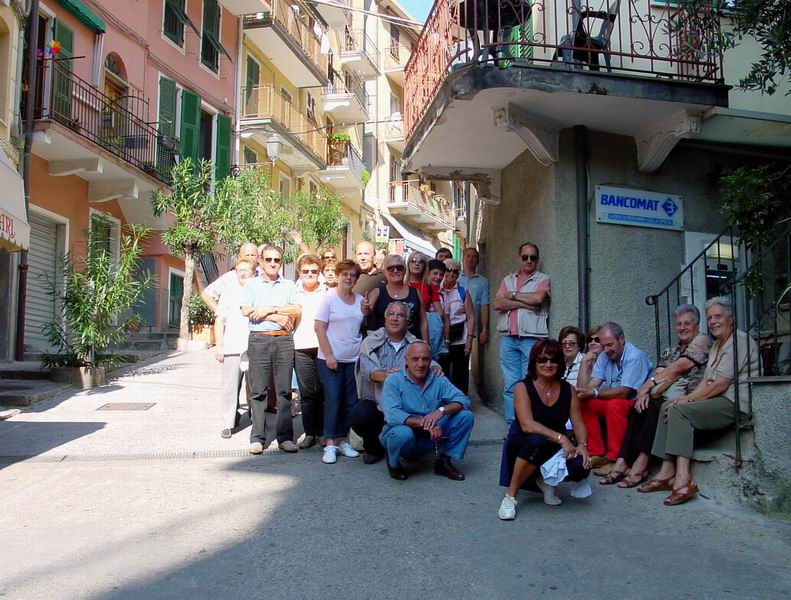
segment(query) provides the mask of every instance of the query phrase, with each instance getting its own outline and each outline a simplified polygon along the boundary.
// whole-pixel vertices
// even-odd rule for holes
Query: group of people
[[[354,261],[337,259],[332,251],[303,254],[297,261],[297,281],[282,277],[282,253],[274,246],[242,245],[235,269],[204,290],[204,298],[217,313],[217,356],[223,365],[222,403],[223,437],[229,437],[239,421],[238,398],[245,366],[250,386],[250,453],[260,454],[265,449],[267,392],[274,390],[277,399],[275,437],[281,451],[294,452],[322,443],[322,462],[334,464],[339,456],[357,458],[361,453],[349,441],[350,430],[362,438],[362,462],[370,465],[384,459],[390,476],[401,481],[410,475],[403,462],[434,452],[436,473],[457,481],[465,478],[452,461],[463,458],[474,421],[468,396],[470,354],[476,341],[479,347],[489,343],[489,283],[478,271],[478,250],[467,247],[460,263],[443,247],[432,259],[420,253],[381,256],[370,241],[357,244]],[[757,370],[758,351],[752,338],[736,329],[729,298],[710,298],[705,309],[709,335],[701,331],[699,309],[686,303],[675,310],[676,344],[666,349],[655,368],[644,352],[627,340],[621,325],[609,321],[584,333],[574,325],[561,328],[557,341],[548,335],[551,279],[538,270],[540,256],[537,244],[527,243],[518,248],[519,269],[503,278],[493,302],[500,342],[500,364],[504,380],[503,411],[509,428],[503,446],[500,484],[507,489],[497,515],[504,520],[515,519],[519,489],[541,492],[547,505],[561,504],[555,490],[559,481],[585,482],[593,469],[601,484],[637,489],[644,493],[668,491],[664,505],[682,504],[698,492],[690,471],[695,430],[719,429],[734,424],[736,403],[746,419],[748,395],[742,374]],[[291,415],[292,368],[296,372],[305,434],[295,443]],[[663,461],[658,472],[649,479],[648,470],[652,455]]]

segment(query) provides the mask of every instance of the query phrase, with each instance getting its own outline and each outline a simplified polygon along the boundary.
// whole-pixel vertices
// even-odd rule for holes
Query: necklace
[[[535,385],[536,389],[547,398],[551,397],[552,394],[554,390],[554,385],[550,383],[550,386],[548,390],[543,390],[543,385],[539,385],[538,379],[537,381],[536,379]]]

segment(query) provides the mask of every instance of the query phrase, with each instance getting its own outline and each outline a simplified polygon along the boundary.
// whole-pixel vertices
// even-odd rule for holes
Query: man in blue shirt
[[[653,366],[646,354],[625,339],[622,327],[616,323],[607,322],[599,330],[600,342],[603,348],[589,377],[585,369],[580,370],[577,385],[578,397],[581,403],[582,415],[588,434],[588,447],[594,467],[607,467],[616,461],[627,429],[629,415],[634,403],[637,391],[653,372]],[[607,430],[606,453],[598,418],[605,418]],[[606,474],[606,469],[596,472]]]
[[[466,478],[452,463],[452,459],[462,459],[468,444],[474,420],[469,399],[443,376],[434,375],[431,371],[431,349],[425,342],[415,341],[407,347],[405,368],[385,379],[381,402],[386,424],[379,439],[387,452],[387,466],[391,477],[397,480],[407,480],[408,473],[399,462],[401,457],[412,458],[437,450],[434,473],[460,482]]]
[[[473,356],[473,364],[477,366],[477,371],[475,383],[480,394],[484,388],[483,375],[485,371],[484,360],[484,350],[483,346],[487,343],[489,334],[489,322],[490,288],[488,279],[477,272],[480,257],[477,248],[469,247],[464,250],[462,264],[462,272],[459,276],[458,284],[470,294],[472,300],[475,319],[474,329],[472,334],[477,337],[477,359]]]
[[[301,307],[297,304],[295,283],[280,276],[279,272],[282,262],[282,253],[275,246],[265,246],[261,252],[262,270],[261,277],[248,280],[243,289],[241,309],[243,315],[249,318],[249,339],[248,344],[249,372],[252,391],[251,398],[251,411],[252,425],[249,450],[251,454],[262,454],[266,438],[266,407],[268,390],[273,380],[277,399],[276,437],[280,450],[287,452],[297,452],[298,448],[293,440],[293,428],[290,402],[291,388],[291,377],[294,361],[294,347],[292,333],[301,317]]]

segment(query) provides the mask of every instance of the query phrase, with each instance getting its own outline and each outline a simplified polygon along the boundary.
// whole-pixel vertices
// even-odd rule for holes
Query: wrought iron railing
[[[405,67],[406,124],[408,137],[422,117],[441,85],[452,70],[465,65],[487,63],[506,68],[515,62],[569,69],[607,70],[614,73],[719,84],[723,82],[722,57],[714,42],[720,32],[720,21],[714,13],[695,20],[696,30],[681,30],[679,25],[685,9],[673,0],[436,0]]]
[[[34,110],[36,119],[56,121],[68,128],[76,134],[120,158],[128,163],[165,183],[170,183],[170,172],[178,149],[176,140],[160,135],[155,126],[147,122],[149,111],[148,102],[142,97],[131,95],[111,98],[72,72],[71,59],[40,60],[40,74],[39,81],[50,93],[40,95]]]
[[[390,191],[389,204],[396,204],[408,203],[425,213],[438,219],[452,229],[455,225],[455,212],[451,206],[447,204],[443,196],[436,195],[428,189],[424,191],[420,180],[390,181]]]
[[[361,51],[366,54],[371,62],[377,70],[380,68],[380,52],[376,44],[364,30],[351,30],[347,28],[345,32],[344,45],[344,52],[350,52]]]
[[[321,40],[304,19],[308,11],[295,0],[261,0],[263,10],[261,12],[245,15],[243,19],[244,28],[250,28],[275,26],[280,28],[294,40],[322,74],[326,74],[328,70],[328,54],[321,53]]]
[[[647,297],[645,302],[654,308],[657,358],[664,348],[673,344],[673,309],[680,304],[693,304],[701,310],[701,330],[705,330],[705,301],[716,296],[729,297],[732,302],[736,329],[746,332],[756,343],[759,349],[759,372],[753,372],[749,369],[751,348],[738,350],[738,337],[734,335],[734,383],[735,401],[734,405],[736,434],[735,455],[737,467],[741,464],[741,442],[739,432],[745,425],[739,414],[740,382],[748,382],[748,396],[746,404],[752,415],[752,397],[749,379],[758,376],[791,374],[791,326],[789,314],[791,307],[789,276],[791,272],[791,224],[787,220],[777,225],[773,241],[762,248],[747,248],[739,239],[734,229],[729,227],[712,241],[672,280],[658,292]],[[740,373],[736,363],[740,351],[747,359],[748,371]]]
[[[270,85],[242,87],[242,102],[241,119],[271,119],[277,122],[303,144],[308,149],[321,159],[327,155],[327,137],[322,131],[318,130],[316,124],[310,121],[307,116],[298,110],[290,99],[284,97]]]
[[[354,93],[367,115],[369,111],[369,96],[366,90],[364,81],[357,75],[351,72],[340,72],[333,70],[330,80],[330,84],[326,89],[327,94],[338,93]]]
[[[350,141],[342,140],[329,142],[328,149],[327,163],[329,167],[347,166],[353,171],[361,175],[366,166],[363,159],[357,150]]]
[[[210,252],[204,253],[199,256],[199,262],[207,285],[216,280],[219,276],[219,271],[216,259],[213,253]]]

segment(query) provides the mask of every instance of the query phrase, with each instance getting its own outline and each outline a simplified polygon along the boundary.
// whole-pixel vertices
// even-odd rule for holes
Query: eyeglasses
[[[281,258],[273,257],[265,257],[261,260],[268,263],[280,264],[283,260]]]
[[[387,266],[385,270],[388,272],[404,271],[405,269],[404,265],[389,265],[391,266]]]
[[[578,345],[577,341],[562,341],[561,344],[563,346],[573,346]]]
[[[303,269],[299,272],[302,274],[317,274],[319,273],[318,269]]]
[[[321,257],[326,260],[326,259],[330,259],[335,258],[335,256],[331,254],[326,254]]]
[[[458,275],[460,272],[460,270],[456,269],[447,269],[446,272],[448,274],[453,274]]]
[[[534,262],[538,260],[539,256],[538,254],[522,254],[521,257],[522,261],[530,261]]]
[[[536,358],[536,363],[538,364],[542,364],[551,363],[556,365],[560,364],[560,363],[559,359],[552,357],[544,356],[540,356]]]
[[[587,342],[589,343],[593,342],[598,343],[600,343],[600,339],[599,336],[590,336],[587,338]]]

